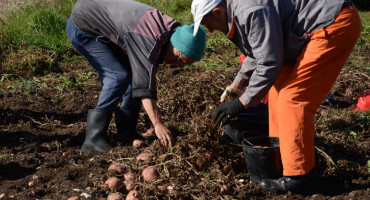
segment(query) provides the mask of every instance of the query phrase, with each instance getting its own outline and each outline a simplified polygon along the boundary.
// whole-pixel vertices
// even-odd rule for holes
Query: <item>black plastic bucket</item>
[[[283,171],[280,152],[279,143],[279,137],[270,137],[262,136],[260,137],[244,138],[242,145],[244,155],[249,174],[251,179],[255,181],[259,182],[263,179],[274,179],[278,178],[282,176],[282,171]]]
[[[231,141],[237,144],[241,145],[244,138],[257,137],[265,136],[255,131],[242,131],[235,127],[229,126],[225,126],[224,129],[224,133],[225,131],[224,137],[226,141]]]

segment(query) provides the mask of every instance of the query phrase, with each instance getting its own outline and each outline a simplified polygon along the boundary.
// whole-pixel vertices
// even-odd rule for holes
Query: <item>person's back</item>
[[[130,61],[132,72],[132,85],[134,98],[145,94],[156,98],[156,83],[154,79],[157,65],[161,62],[161,56],[162,50],[169,40],[171,34],[180,24],[173,19],[160,11],[150,6],[131,0],[78,0],[71,14],[71,21],[77,28],[97,38],[97,40],[103,43],[116,45],[126,53]]]
[[[135,43],[141,45],[138,47],[146,50],[140,53],[146,54],[151,53],[156,42],[166,42],[160,40],[167,40],[170,32],[180,24],[170,17],[152,7],[142,3],[130,0],[78,0],[71,14],[71,19],[74,25],[81,30],[97,37],[99,41],[108,42],[110,41],[117,45],[127,53],[131,41],[135,39]],[[168,32],[166,39],[162,36]],[[143,55],[148,57],[148,55]]]
[[[326,1],[318,0],[294,0],[290,1],[272,0],[230,0],[228,5],[233,11],[233,15],[238,23],[236,23],[237,28],[240,32],[236,31],[236,35],[232,40],[239,48],[243,49],[245,44],[241,42],[240,38],[247,38],[246,35],[253,40],[253,33],[260,34],[267,31],[266,37],[271,37],[268,35],[273,35],[276,37],[282,37],[284,49],[284,60],[289,63],[293,63],[308,39],[310,34],[320,28],[328,25],[334,21],[335,17],[341,9],[344,0],[330,0]],[[261,24],[256,23],[251,24],[252,20],[258,18],[263,19],[262,16],[266,17],[268,15],[275,19],[278,24],[275,29],[267,30],[263,30],[266,28],[265,24]],[[252,57],[250,50],[246,49],[246,54]],[[248,33],[244,32],[245,29],[252,31]]]

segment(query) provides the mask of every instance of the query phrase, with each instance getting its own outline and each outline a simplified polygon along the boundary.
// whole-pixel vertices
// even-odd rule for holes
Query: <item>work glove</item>
[[[238,98],[226,103],[216,108],[216,109],[213,115],[213,120],[218,124],[220,124],[222,121],[222,125],[225,125],[227,122],[228,124],[229,119],[233,118],[238,114],[243,111],[244,111],[244,107],[243,105]]]
[[[224,102],[227,96],[229,95],[233,97],[234,98],[238,97],[240,96],[242,92],[236,88],[231,86],[227,86],[225,90],[221,96],[220,99],[221,102]]]

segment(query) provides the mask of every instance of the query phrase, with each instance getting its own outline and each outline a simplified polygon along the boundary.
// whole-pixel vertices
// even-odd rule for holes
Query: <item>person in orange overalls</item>
[[[315,130],[312,118],[330,90],[358,40],[361,30],[361,22],[357,10],[350,0],[298,0],[292,1],[270,0],[193,0],[191,9],[195,24],[194,35],[197,34],[197,25],[202,24],[211,32],[218,30],[222,32],[247,56],[241,68],[230,87],[240,91],[245,90],[239,97],[216,108],[213,117],[216,123],[224,124],[247,108],[257,106],[268,92],[269,126],[269,136],[279,137],[281,155],[283,167],[283,177],[276,179],[263,179],[258,183],[264,188],[281,192],[310,192],[315,190],[315,184],[313,176],[315,164],[314,142]]]

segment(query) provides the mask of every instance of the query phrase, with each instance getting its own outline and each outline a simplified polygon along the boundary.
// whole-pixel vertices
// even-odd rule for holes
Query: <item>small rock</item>
[[[79,195],[85,198],[89,198],[93,197],[89,194],[84,192]]]
[[[75,191],[81,193],[84,191],[81,189],[76,188],[72,190]]]

